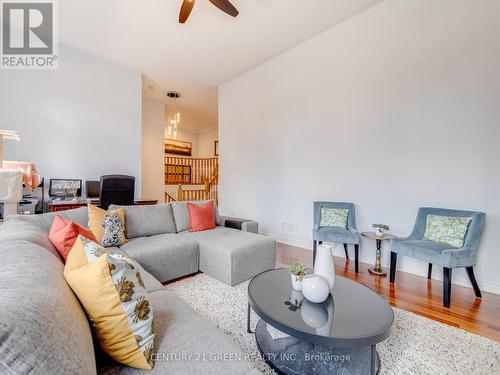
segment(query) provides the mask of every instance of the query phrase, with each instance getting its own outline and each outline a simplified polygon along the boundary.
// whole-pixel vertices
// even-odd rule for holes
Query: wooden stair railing
[[[165,185],[178,185],[176,197],[173,193],[165,193],[165,202],[168,203],[176,201],[188,201],[213,200],[218,204],[218,158],[184,158],[165,156]],[[191,189],[185,189],[185,185],[203,185],[203,188]]]
[[[210,180],[214,176],[218,174],[218,157],[210,158],[188,158],[165,156],[165,184],[168,185],[180,184],[187,185],[191,184],[196,185],[200,185],[204,184],[206,180]]]
[[[176,199],[169,194],[170,193],[165,192],[165,203],[170,203],[176,201]]]
[[[193,201],[214,200],[217,205],[218,203],[218,175],[216,174],[209,180],[205,181],[203,189],[192,189],[184,190],[181,184],[178,185],[177,194],[177,201]]]

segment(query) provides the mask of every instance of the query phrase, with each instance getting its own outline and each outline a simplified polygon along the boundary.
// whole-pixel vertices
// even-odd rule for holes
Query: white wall
[[[164,199],[164,131],[164,103],[143,97],[142,104],[142,197],[146,199],[156,199],[163,203]]]
[[[0,128],[18,130],[22,140],[21,142],[5,142],[5,160],[31,161],[35,163],[40,174],[48,180],[52,177],[63,178],[99,179],[102,174],[121,173],[136,176],[136,195],[140,197],[141,177],[141,76],[139,72],[109,62],[62,45],[60,51],[59,69],[51,71],[24,71],[0,70]]]
[[[485,211],[488,217],[475,273],[483,289],[500,293],[500,250],[500,172],[500,43],[500,2],[491,0],[478,1],[458,0],[386,0],[386,1],[219,87],[219,127],[221,146],[221,180],[220,195],[222,212],[257,219],[263,231],[282,241],[311,248],[312,204],[313,200],[349,201],[357,203],[358,228],[365,231],[375,222],[388,223],[394,234],[405,235],[410,232],[418,208],[423,205]],[[424,275],[427,264],[401,256],[397,268]],[[360,259],[371,263],[374,258],[374,244],[363,242]],[[282,222],[298,224],[298,234],[281,233]],[[453,277],[455,283],[470,285],[463,270],[455,270]],[[388,249],[383,250],[384,261],[387,266]],[[441,277],[439,267],[435,267],[434,277]]]
[[[218,128],[211,128],[198,133],[198,157],[205,158],[209,158],[214,157],[214,143],[218,138]]]

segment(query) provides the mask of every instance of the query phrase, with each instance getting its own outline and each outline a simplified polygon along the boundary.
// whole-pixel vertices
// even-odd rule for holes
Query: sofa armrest
[[[256,221],[240,218],[225,216],[221,215],[221,226],[236,229],[258,234],[258,224]]]

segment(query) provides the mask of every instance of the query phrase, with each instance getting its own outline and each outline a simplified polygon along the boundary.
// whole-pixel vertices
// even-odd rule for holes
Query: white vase
[[[301,291],[302,289],[302,281],[298,276],[291,274],[292,285],[293,289],[297,291]]]
[[[322,276],[328,284],[330,292],[334,289],[335,277],[334,263],[332,253],[332,248],[327,245],[319,245],[317,248],[316,256],[315,260],[314,273],[316,275]]]
[[[302,281],[302,292],[305,298],[309,301],[315,303],[320,303],[324,301],[328,298],[330,291],[329,285],[327,281],[323,277],[319,275],[314,274],[305,276]]]
[[[375,228],[375,235],[378,237],[382,237],[384,234],[384,229],[382,228]]]

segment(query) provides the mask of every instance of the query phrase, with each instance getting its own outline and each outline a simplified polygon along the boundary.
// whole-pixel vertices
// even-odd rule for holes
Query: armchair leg
[[[451,293],[451,284],[452,270],[453,269],[444,267],[443,270],[443,303],[444,307],[450,307]]]
[[[358,273],[359,271],[358,265],[359,251],[359,245],[357,244],[354,245],[355,255],[355,273]]]
[[[478,285],[474,275],[473,269],[472,265],[471,267],[466,267],[466,270],[471,283],[475,293],[475,296],[478,298],[482,298],[481,292]]]
[[[432,271],[432,265],[433,267],[432,263],[429,263],[428,266],[428,270],[427,279],[431,280],[429,279],[431,279]]]
[[[346,259],[349,260],[348,246],[345,242],[343,245],[344,246],[345,254]]]
[[[314,266],[316,256],[317,248],[317,241],[315,240],[313,240],[313,268]]]
[[[397,253],[391,251],[390,266],[390,283],[393,284],[394,284],[395,280],[396,269],[397,259]]]

